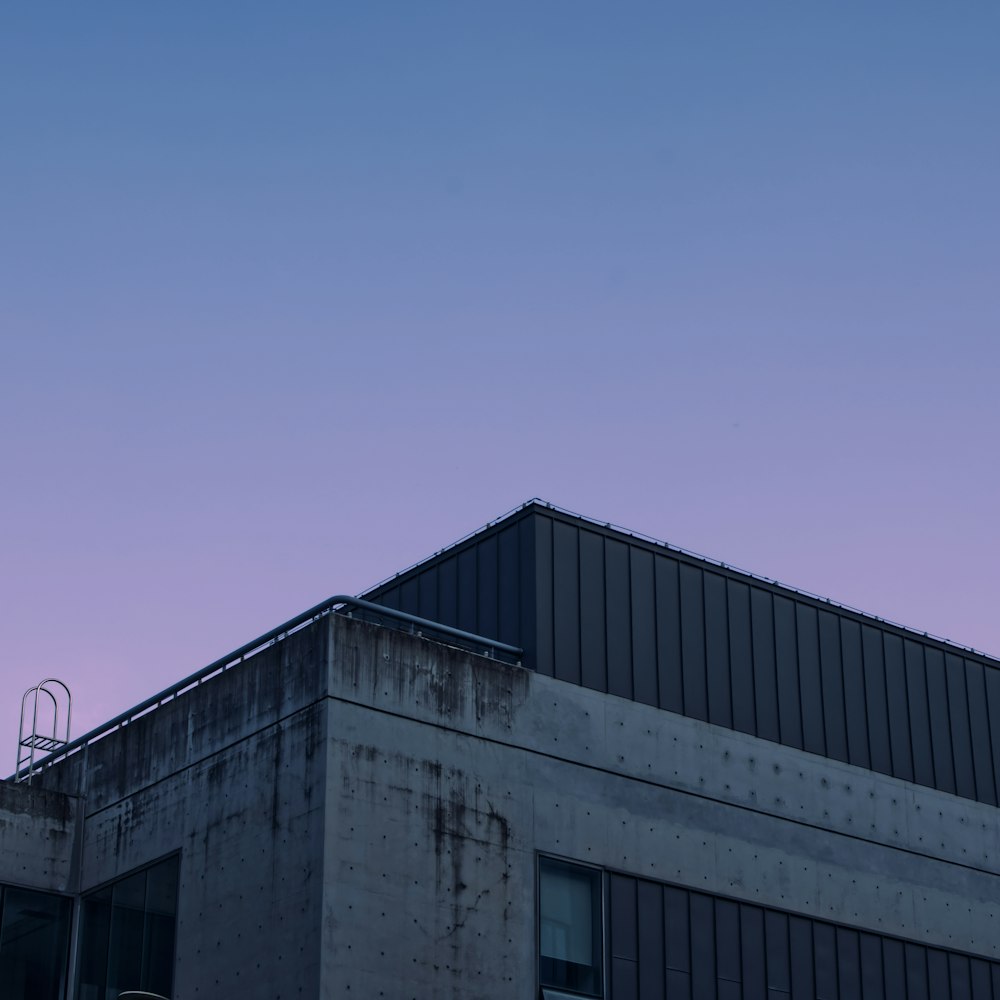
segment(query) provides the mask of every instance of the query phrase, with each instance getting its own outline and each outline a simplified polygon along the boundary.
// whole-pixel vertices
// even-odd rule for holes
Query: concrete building
[[[0,783],[0,999],[98,1000],[141,989],[180,1000],[324,998],[557,998],[776,1000],[783,998],[1000,1000],[1000,671],[987,657],[533,501],[349,604],[336,598],[250,643],[36,765],[28,781]]]

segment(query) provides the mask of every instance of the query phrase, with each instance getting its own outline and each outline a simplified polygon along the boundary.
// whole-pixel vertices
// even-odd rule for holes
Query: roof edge
[[[1000,656],[989,653],[930,632],[918,629],[809,591],[682,547],[608,521],[604,521],[581,514],[537,497],[533,497],[446,546],[368,588],[358,596],[363,597],[394,583],[418,569],[467,545],[476,538],[509,523],[513,523],[532,512],[544,512],[615,534],[666,551],[702,565],[707,565],[807,600],[808,602],[845,613],[871,623],[892,628],[914,639],[936,643],[958,653],[971,654],[986,661],[993,667],[1000,668]]]

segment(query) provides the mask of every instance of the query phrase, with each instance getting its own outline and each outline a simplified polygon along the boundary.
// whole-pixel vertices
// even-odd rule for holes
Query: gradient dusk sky
[[[990,2],[453,2],[120,2],[5,4],[0,12],[0,626],[0,752],[12,772],[21,692],[49,674],[73,687],[76,736],[332,593],[360,591],[534,495],[994,654],[1000,652],[998,377],[1000,370],[1000,5]]]

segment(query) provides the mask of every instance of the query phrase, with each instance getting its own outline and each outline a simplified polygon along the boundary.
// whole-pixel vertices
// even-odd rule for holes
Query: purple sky
[[[589,3],[241,3],[6,4],[0,14],[0,623],[0,772],[12,771],[21,692],[50,673],[74,688],[77,735],[330,594],[359,591],[534,495],[987,651],[1000,652],[997,428],[1000,357],[1000,5],[983,3]]]

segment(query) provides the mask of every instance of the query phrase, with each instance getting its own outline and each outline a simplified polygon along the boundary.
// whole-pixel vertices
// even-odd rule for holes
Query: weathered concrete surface
[[[994,809],[846,765],[371,626],[332,620],[330,674],[330,755],[327,809],[322,996],[520,998],[535,975],[534,858],[539,851],[929,943],[994,957],[1000,954],[1000,850]]]
[[[318,995],[325,773],[326,705],[321,696],[326,680],[326,624],[302,631],[145,716],[45,773],[45,783],[77,789],[85,798],[81,885],[84,891],[179,850],[181,862],[174,1000],[210,997],[262,1000]]]
[[[0,883],[63,893],[75,891],[77,887],[76,853],[75,849],[77,828],[80,816],[79,801],[71,796],[29,785],[0,781]]]

